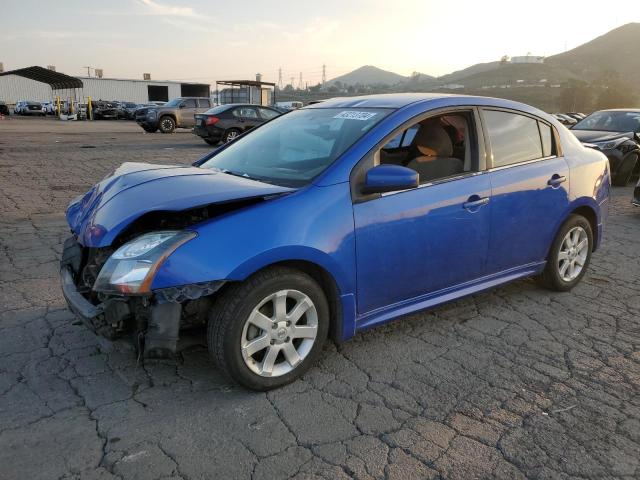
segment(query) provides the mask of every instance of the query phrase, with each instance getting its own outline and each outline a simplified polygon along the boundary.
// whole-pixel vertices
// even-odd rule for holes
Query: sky
[[[497,60],[504,55],[552,55],[575,47],[626,23],[640,21],[639,0],[537,0],[533,2],[486,0],[270,0],[244,0],[240,2],[211,0],[1,0],[0,59],[6,71],[32,65],[55,65],[57,70],[72,75],[86,75],[88,67],[103,69],[105,78],[141,78],[146,71],[156,80],[178,80],[208,83],[228,79],[251,79],[261,72],[263,80],[277,82],[280,67],[285,86],[293,76],[296,87],[302,72],[304,86],[320,82],[324,63],[328,80],[364,65],[371,65],[405,75],[415,71],[438,76],[478,63]]]

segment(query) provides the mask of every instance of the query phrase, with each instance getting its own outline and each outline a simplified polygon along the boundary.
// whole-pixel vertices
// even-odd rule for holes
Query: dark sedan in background
[[[640,109],[618,109],[597,111],[591,114],[570,129],[582,143],[598,147],[609,159],[612,176],[612,183],[617,186],[625,186],[639,166],[640,148]]]
[[[201,114],[195,114],[195,125],[193,133],[203,138],[205,142],[211,145],[216,145],[221,142],[229,142],[248,130],[274,118],[282,114],[282,112],[272,108],[248,104],[228,104],[212,108]]]

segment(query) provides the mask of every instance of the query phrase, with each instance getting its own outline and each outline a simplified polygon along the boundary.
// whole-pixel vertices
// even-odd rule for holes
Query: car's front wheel
[[[287,384],[299,377],[311,366],[321,351],[329,330],[329,306],[323,290],[311,277],[300,271],[284,267],[276,267],[259,272],[243,282],[229,287],[214,305],[208,327],[208,342],[209,350],[220,369],[231,378],[247,388],[264,391]]]
[[[560,229],[551,247],[543,273],[537,278],[544,287],[558,291],[569,291],[577,285],[585,274],[588,267],[593,249],[593,234],[590,223],[586,218],[575,214],[570,216]]]
[[[174,119],[168,116],[165,116],[160,119],[159,124],[159,129],[161,133],[172,133],[175,129],[176,125]]]

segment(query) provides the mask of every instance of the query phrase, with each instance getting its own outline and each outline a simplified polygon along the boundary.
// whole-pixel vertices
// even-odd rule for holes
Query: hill
[[[571,71],[577,76],[586,80],[592,80],[608,71],[618,72],[622,78],[632,84],[638,85],[640,81],[640,57],[637,52],[640,45],[640,23],[630,23],[613,30],[589,42],[569,51],[549,57],[544,62],[549,65],[561,66]]]
[[[491,69],[475,73],[462,77],[458,77],[454,82],[464,84],[465,88],[478,88],[505,85],[516,85],[520,84],[529,85],[544,85],[559,84],[577,76],[565,67],[543,64],[498,64],[498,65]]]
[[[357,84],[366,85],[372,85],[381,84],[394,85],[405,82],[409,79],[404,76],[378,68],[374,66],[366,65],[344,75],[335,78],[327,82],[328,85],[333,85],[337,82],[347,85],[353,85]]]
[[[475,74],[496,69],[500,66],[500,62],[496,61],[495,62],[481,63],[473,65],[464,69],[460,70],[438,77],[438,81],[441,83],[456,83],[462,79],[470,76]]]

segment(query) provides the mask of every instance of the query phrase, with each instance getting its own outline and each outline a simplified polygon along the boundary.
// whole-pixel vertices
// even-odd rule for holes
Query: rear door
[[[203,113],[209,109],[211,108],[210,100],[205,98],[201,98],[197,99],[197,103],[198,101],[197,113]]]
[[[179,110],[179,126],[185,128],[192,128],[195,124],[195,115],[197,112],[197,106],[196,99],[190,98],[183,101]]]
[[[487,139],[489,171],[492,189],[491,236],[487,266],[488,274],[496,273],[544,261],[559,225],[567,211],[569,200],[569,168],[563,156],[557,135],[553,126],[536,117],[514,111],[484,108],[481,113]]]

